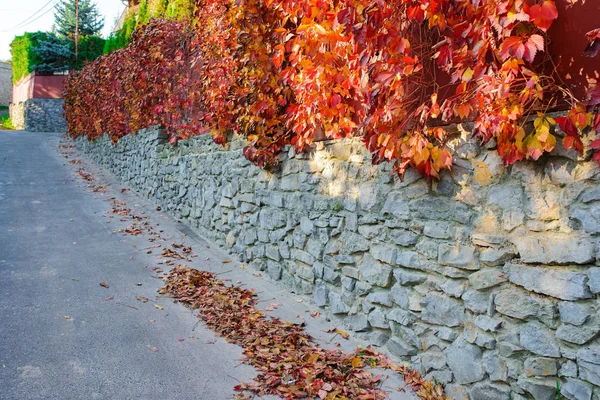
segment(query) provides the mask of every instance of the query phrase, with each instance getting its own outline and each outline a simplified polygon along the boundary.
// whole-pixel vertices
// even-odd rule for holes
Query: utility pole
[[[75,0],[75,19],[76,17],[75,26],[75,56],[76,62],[78,59],[78,49],[79,29],[79,0]]]

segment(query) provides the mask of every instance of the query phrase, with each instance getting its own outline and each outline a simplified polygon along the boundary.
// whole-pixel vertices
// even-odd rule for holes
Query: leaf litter
[[[392,362],[384,355],[371,348],[358,348],[353,352],[346,352],[339,349],[324,349],[315,344],[313,338],[304,331],[304,323],[296,324],[271,317],[267,318],[264,312],[256,308],[258,301],[256,294],[252,291],[235,286],[229,286],[210,272],[181,266],[173,268],[166,279],[167,284],[158,293],[167,293],[177,301],[199,312],[198,316],[213,330],[228,341],[243,347],[244,362],[256,368],[260,372],[253,382],[238,384],[234,389],[240,392],[238,399],[248,398],[247,391],[260,396],[272,394],[288,399],[313,398],[317,397],[324,400],[345,399],[370,400],[385,399],[388,395],[380,388],[384,377],[373,374],[372,368],[386,369],[403,375],[406,384],[423,400],[447,400],[440,385],[424,380],[418,372]],[[330,332],[344,337],[349,334],[334,327]]]

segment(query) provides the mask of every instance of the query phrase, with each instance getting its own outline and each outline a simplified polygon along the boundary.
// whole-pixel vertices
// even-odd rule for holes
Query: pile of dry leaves
[[[301,325],[266,317],[264,313],[256,308],[257,298],[253,291],[234,286],[227,286],[212,273],[184,267],[176,267],[169,274],[166,285],[160,292],[169,294],[178,301],[199,311],[199,316],[212,329],[227,340],[244,347],[245,361],[260,371],[254,382],[237,385],[235,390],[252,392],[259,395],[274,394],[290,399],[302,398],[339,399],[385,399],[387,394],[381,389],[382,377],[374,375],[371,368],[388,369],[403,375],[406,383],[422,399],[447,399],[441,386],[426,381],[416,372],[392,362],[385,356],[370,348],[358,348],[352,354],[338,349],[323,349],[316,345]],[[242,394],[238,398],[251,398]]]

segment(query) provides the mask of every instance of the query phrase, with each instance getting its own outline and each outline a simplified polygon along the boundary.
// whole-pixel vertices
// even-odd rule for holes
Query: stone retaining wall
[[[158,130],[148,130],[122,139],[114,146],[106,136],[94,143],[79,139],[78,144],[98,162],[141,193],[244,260],[287,286],[291,292],[312,295],[316,304],[342,320],[347,327],[422,371],[428,378],[444,383],[452,398],[480,400],[527,398],[555,400],[557,382],[564,398],[581,400],[600,399],[600,300],[600,264],[597,260],[600,229],[600,169],[593,161],[560,148],[537,163],[519,163],[506,170],[494,149],[483,149],[468,140],[464,129],[451,144],[456,158],[453,173],[444,174],[440,182],[431,184],[410,171],[402,183],[390,170],[390,165],[372,166],[362,143],[351,140],[319,143],[310,155],[284,155],[279,172],[271,173],[253,166],[241,155],[242,141],[235,141],[226,149],[213,144],[210,137],[198,137],[173,147],[165,142]]]
[[[25,130],[33,132],[66,132],[66,122],[64,118],[63,99],[46,99],[36,98],[17,103],[10,104],[10,114],[12,122],[16,129],[21,130]]]

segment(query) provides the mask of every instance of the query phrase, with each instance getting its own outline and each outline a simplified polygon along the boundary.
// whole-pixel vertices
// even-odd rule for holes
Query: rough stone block
[[[561,354],[558,342],[552,332],[540,323],[534,322],[529,322],[521,327],[520,334],[520,343],[522,347],[532,352],[533,353],[541,356],[558,358]]]
[[[394,246],[383,244],[376,244],[371,246],[370,252],[373,257],[378,260],[384,262],[388,264],[393,264],[396,260],[397,248]]]
[[[576,235],[557,233],[530,233],[525,236],[518,236],[511,239],[520,254],[521,261],[528,263],[553,264],[567,264],[571,263],[580,264],[585,264],[594,261],[594,243],[590,240]]]
[[[526,320],[533,318],[537,318],[541,321],[548,325],[554,325],[558,317],[556,309],[553,302],[541,296],[533,294],[517,287],[508,287],[501,290],[496,294],[494,302],[496,310],[500,313],[517,319]]]
[[[538,266],[529,266],[518,264],[506,264],[504,270],[511,282],[534,292],[547,295],[565,300],[577,300],[593,297],[587,285],[588,277],[584,271],[577,271],[559,267],[555,268]]]
[[[461,301],[459,301],[439,293],[432,292],[425,295],[421,300],[422,312],[421,316],[422,320],[430,323],[452,327],[460,325],[463,321],[465,311]]]
[[[584,324],[591,316],[591,312],[590,308],[585,305],[577,303],[571,302],[560,302],[558,306],[560,317],[561,322],[567,323],[573,325],[580,326]]]
[[[438,258],[438,262],[443,265],[448,265],[470,270],[476,270],[480,268],[475,258],[475,248],[472,246],[467,246],[458,244],[452,245],[443,243],[439,245]]]
[[[391,272],[392,270],[390,266],[381,263],[368,254],[365,254],[362,263],[360,267],[360,275],[362,279],[371,284],[382,287],[388,287],[391,282]]]
[[[573,379],[569,379],[562,385],[560,394],[569,400],[591,400],[592,396],[592,389],[591,385],[585,382],[579,380]]]
[[[504,282],[508,279],[501,269],[485,268],[470,275],[469,278],[470,287],[473,289],[480,290],[487,289],[498,285]]]
[[[447,362],[455,377],[456,382],[460,384],[467,384],[480,381],[484,378],[485,374],[482,363],[482,353],[480,348],[467,342],[462,338],[458,338],[446,349],[445,353],[447,358]]]
[[[529,377],[534,376],[553,376],[557,375],[557,360],[550,358],[526,358],[524,365],[524,374]]]

